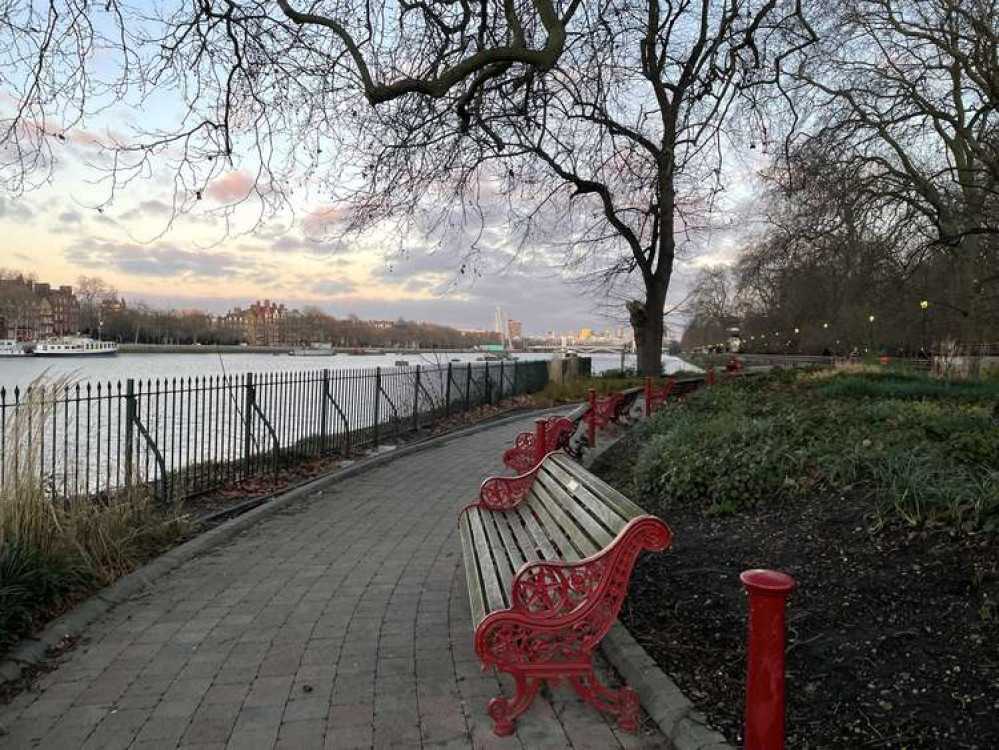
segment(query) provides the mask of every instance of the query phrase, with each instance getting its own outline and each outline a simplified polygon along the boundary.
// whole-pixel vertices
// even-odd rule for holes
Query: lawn
[[[652,655],[732,742],[741,741],[746,603],[736,577],[742,569],[773,566],[794,575],[800,586],[789,602],[788,748],[842,749],[853,748],[993,748],[999,746],[999,457],[999,384],[935,381],[917,374],[866,368],[844,372],[822,371],[789,373],[707,389],[666,407],[603,456],[594,469],[672,525],[676,536],[673,553],[641,560],[621,618]]]

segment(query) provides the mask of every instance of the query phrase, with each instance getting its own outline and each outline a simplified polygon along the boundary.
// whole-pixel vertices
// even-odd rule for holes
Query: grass
[[[0,490],[0,649],[9,646],[41,620],[58,613],[75,600],[129,572],[145,560],[186,536],[187,525],[177,509],[157,508],[144,490],[127,491],[96,499],[84,497],[66,498],[54,497],[39,464],[39,444],[50,415],[51,404],[28,398],[7,422],[5,464],[6,483]],[[40,393],[43,389],[34,387],[28,393]]]
[[[549,383],[542,391],[531,395],[533,399],[542,404],[553,404],[579,401],[587,399],[589,389],[596,389],[599,394],[604,395],[627,389],[644,386],[644,377],[612,370],[597,376],[576,379],[570,383],[559,384]],[[680,378],[698,376],[704,373],[682,371],[668,376],[668,378]],[[667,378],[662,378],[655,382],[660,383]]]
[[[999,420],[995,412],[999,397],[999,383],[937,381],[923,375],[866,367],[843,371],[785,372],[756,381],[736,382],[699,392],[681,402],[669,404],[644,425],[634,472],[635,490],[653,496],[666,494],[682,502],[702,504],[709,513],[735,513],[757,504],[793,499],[810,492],[863,492],[871,498],[870,520],[875,527],[896,523],[912,527],[944,526],[963,531],[999,530]]]

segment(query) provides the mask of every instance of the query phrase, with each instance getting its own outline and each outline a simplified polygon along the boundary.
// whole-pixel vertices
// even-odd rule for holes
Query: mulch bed
[[[898,750],[995,750],[999,745],[999,540],[994,534],[955,535],[943,530],[890,529],[873,534],[866,518],[871,502],[857,492],[841,495],[817,495],[779,507],[764,505],[749,513],[715,517],[668,500],[636,497],[636,502],[667,520],[675,534],[672,553],[644,556],[638,563],[621,616],[623,623],[717,729],[736,745],[742,742],[747,604],[737,574],[753,567],[779,568],[797,578],[798,588],[788,601],[788,750],[850,750],[871,748]],[[634,449],[626,439],[600,458],[593,470],[627,492]]]

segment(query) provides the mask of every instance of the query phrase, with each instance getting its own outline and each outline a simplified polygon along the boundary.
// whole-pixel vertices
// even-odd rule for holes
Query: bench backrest
[[[553,453],[546,458],[536,475],[530,491],[523,505],[553,547],[545,551],[546,557],[572,561],[591,556],[606,547],[631,520],[645,513],[636,504],[562,453]]]

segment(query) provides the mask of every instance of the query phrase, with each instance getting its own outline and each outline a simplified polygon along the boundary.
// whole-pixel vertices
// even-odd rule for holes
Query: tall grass
[[[187,523],[178,508],[157,508],[139,481],[133,489],[100,497],[55,497],[52,483],[43,472],[40,449],[43,433],[54,417],[52,403],[36,396],[44,390],[36,381],[6,424],[4,466],[6,481],[0,491],[0,647],[9,644],[36,621],[65,607],[70,601],[127,573],[153,554],[173,544],[187,532]],[[66,381],[54,383],[57,388],[65,388]]]

